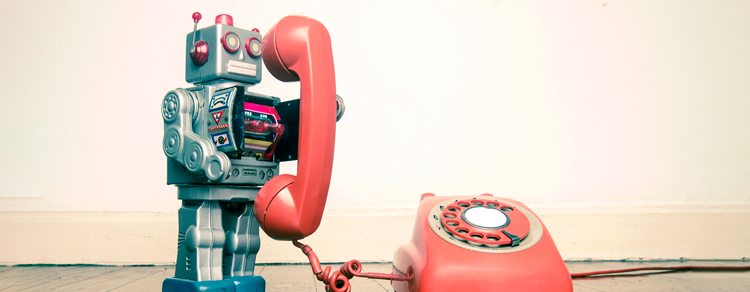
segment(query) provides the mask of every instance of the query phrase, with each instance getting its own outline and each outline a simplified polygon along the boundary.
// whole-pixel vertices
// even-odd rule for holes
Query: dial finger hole
[[[458,202],[457,205],[461,207],[465,208],[470,206],[470,203],[469,202],[461,201],[462,202]]]
[[[508,206],[504,206],[500,208],[503,211],[508,212],[512,212],[514,209],[512,207]]]
[[[456,232],[462,234],[468,234],[469,232],[469,230],[465,228],[459,227],[460,228],[456,228]]]
[[[469,241],[465,241],[469,244],[476,246],[483,246],[484,244],[470,240],[467,240]]]
[[[482,206],[484,203],[481,201],[477,200],[473,200],[472,202],[471,200],[472,205],[478,206]]]
[[[471,233],[470,236],[471,238],[478,239],[482,239],[484,238],[483,234],[479,233]]]
[[[458,221],[450,220],[452,221],[448,221],[447,220],[446,225],[451,226],[459,226],[459,222]]]
[[[456,218],[456,214],[452,213],[446,213],[442,216],[449,219],[453,219]]]
[[[488,208],[489,207],[493,207],[494,208],[500,206],[496,203],[487,203]]]
[[[452,212],[459,212],[460,210],[459,208],[453,207],[449,207],[448,210]]]
[[[491,241],[498,241],[500,240],[500,236],[493,234],[489,234],[491,235],[487,235],[486,238],[487,239]]]

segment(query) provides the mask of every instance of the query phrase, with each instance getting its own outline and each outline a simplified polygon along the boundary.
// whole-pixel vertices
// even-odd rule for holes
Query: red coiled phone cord
[[[354,277],[364,277],[372,279],[381,279],[395,281],[410,281],[414,275],[399,275],[380,273],[364,273],[360,271],[362,267],[360,262],[356,260],[349,261],[342,265],[339,270],[331,272],[330,265],[323,269],[318,258],[310,247],[295,240],[292,242],[296,247],[300,248],[304,254],[308,257],[314,273],[317,279],[325,283],[326,291],[331,292],[351,292],[351,286],[348,280]]]

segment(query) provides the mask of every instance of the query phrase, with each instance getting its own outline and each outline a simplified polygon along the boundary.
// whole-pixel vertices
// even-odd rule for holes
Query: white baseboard
[[[626,206],[618,207],[535,209],[550,232],[565,260],[647,260],[670,259],[741,259],[750,257],[750,206],[675,206],[659,207]],[[0,264],[108,264],[121,265],[144,264],[171,264],[175,262],[177,241],[177,213],[109,212],[0,212]],[[313,247],[322,262],[341,262],[353,259],[364,261],[390,261],[396,248],[411,239],[414,222],[415,209],[327,209],[319,230],[303,242]],[[279,242],[262,235],[257,263],[291,263],[306,262],[306,257],[288,242]]]

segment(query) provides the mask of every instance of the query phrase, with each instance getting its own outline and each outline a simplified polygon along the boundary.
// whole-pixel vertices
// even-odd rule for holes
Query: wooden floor
[[[0,267],[0,291],[160,291],[162,282],[165,278],[173,276],[174,266],[154,266],[132,267],[104,266],[14,266],[12,267]],[[750,271],[716,272],[691,272],[665,273],[632,276],[608,277],[574,280],[574,291],[579,292],[604,291],[750,291]],[[264,277],[267,282],[266,291],[324,291],[323,285],[314,279],[309,266],[299,265],[271,265],[256,267],[256,274]],[[698,262],[577,262],[567,263],[571,273],[649,266],[677,266],[692,265],[715,266],[749,266],[749,261],[731,261],[711,262],[702,261]],[[356,278],[352,282],[353,291],[393,291],[388,282]],[[390,272],[390,264],[365,264],[362,269],[367,272]]]

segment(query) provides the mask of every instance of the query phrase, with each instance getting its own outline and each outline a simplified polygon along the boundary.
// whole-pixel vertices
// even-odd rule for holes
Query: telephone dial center
[[[500,228],[509,224],[509,218],[505,213],[495,208],[481,206],[477,206],[465,210],[462,215],[461,215],[466,223],[479,228],[492,229]]]

